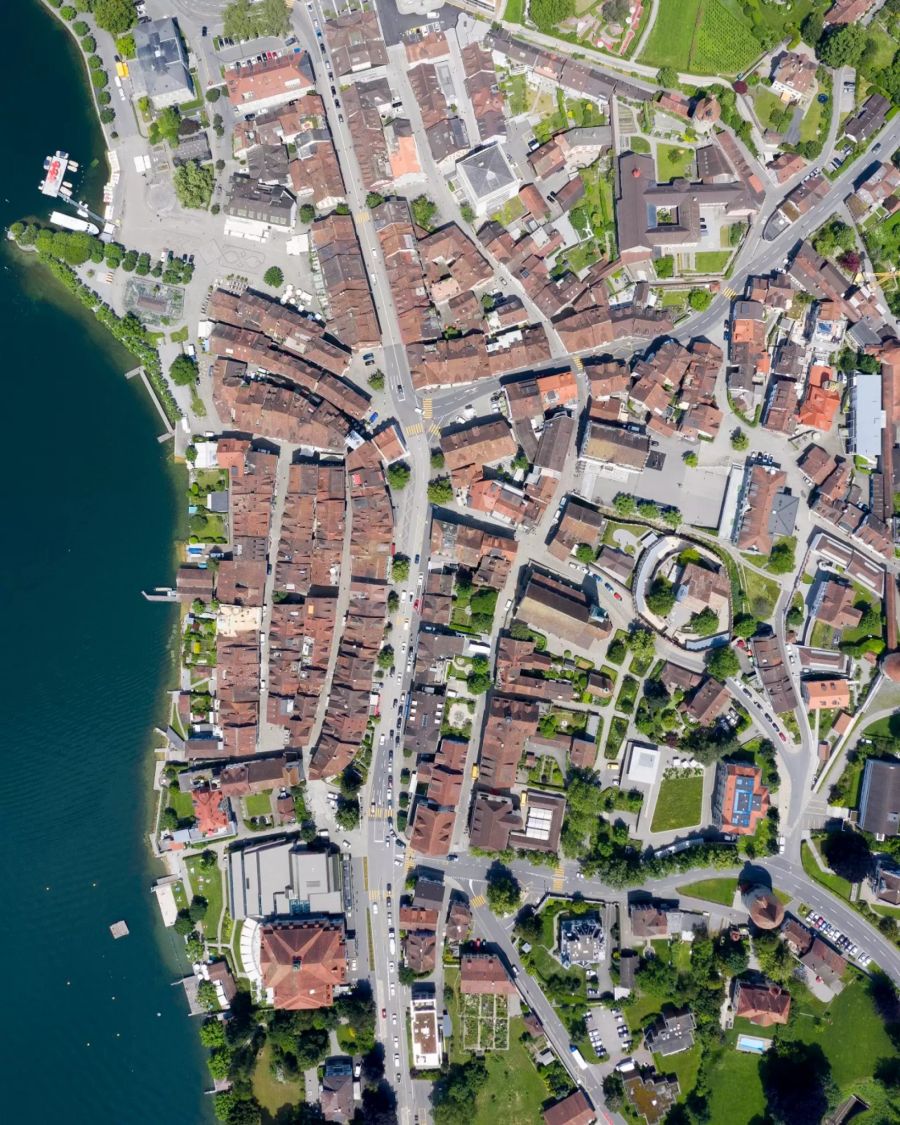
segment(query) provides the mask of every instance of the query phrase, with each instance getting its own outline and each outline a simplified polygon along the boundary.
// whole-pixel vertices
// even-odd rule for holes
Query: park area
[[[738,0],[660,0],[656,21],[639,58],[642,64],[660,67],[671,66],[678,71],[702,75],[734,75],[748,67],[762,52]]]
[[[661,832],[695,826],[700,822],[702,808],[703,778],[702,774],[697,776],[668,776],[661,782],[651,825],[651,832]]]

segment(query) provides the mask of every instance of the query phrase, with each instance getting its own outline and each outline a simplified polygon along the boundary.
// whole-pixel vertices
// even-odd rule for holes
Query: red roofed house
[[[787,1024],[790,1012],[791,996],[789,992],[775,985],[751,985],[738,980],[735,984],[734,995],[734,1015],[748,1020],[758,1026],[769,1027],[775,1024]]]
[[[492,954],[466,954],[461,957],[460,972],[460,991],[467,995],[496,995],[501,994],[512,995],[517,991],[500,958]]]
[[[263,983],[272,1006],[281,1010],[305,1010],[332,1006],[334,998],[334,988],[345,983],[347,978],[346,945],[343,924],[322,919],[318,921],[266,924],[260,930],[260,966]]]
[[[197,829],[206,837],[216,836],[229,829],[231,825],[230,808],[228,799],[222,796],[220,792],[207,789],[199,789],[192,792],[191,796],[194,813],[197,823]]]
[[[566,1098],[543,1111],[545,1125],[588,1125],[597,1120],[597,1114],[583,1090],[579,1089]]]

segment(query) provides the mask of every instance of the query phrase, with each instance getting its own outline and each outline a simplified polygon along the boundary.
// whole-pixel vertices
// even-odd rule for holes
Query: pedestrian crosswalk
[[[430,396],[424,399],[423,406],[423,415],[425,419],[431,419],[433,415],[433,400]]]
[[[557,866],[554,871],[553,880],[553,891],[558,892],[563,890],[565,885],[565,874],[563,866]]]
[[[431,436],[436,438],[440,438],[440,429],[436,424],[432,423],[428,431]]]
[[[480,908],[486,906],[486,898],[482,895],[473,895],[470,901],[473,908]]]
[[[392,815],[392,810],[386,807],[376,807],[375,809],[370,811],[368,815],[370,819],[386,819]]]
[[[737,296],[737,290],[731,287],[725,287],[721,290],[723,294],[730,299],[732,299]]]
[[[582,360],[580,356],[572,356],[571,359],[572,364],[576,371],[580,373],[584,370],[584,365]]]
[[[411,436],[420,434],[424,432],[424,427],[422,423],[417,422],[406,427],[406,432],[407,436]]]
[[[370,901],[375,902],[379,901],[382,897],[382,893],[378,888],[373,888],[369,890],[369,895]]]
[[[358,223],[363,224],[369,222],[371,218],[371,213],[367,210],[362,210],[355,212],[354,217]]]

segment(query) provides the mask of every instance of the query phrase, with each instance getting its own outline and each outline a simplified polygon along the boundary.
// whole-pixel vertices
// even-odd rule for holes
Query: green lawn
[[[523,20],[524,4],[524,0],[507,0],[504,11],[503,20],[508,23],[521,24]]]
[[[638,61],[657,67],[667,65],[697,74],[734,74],[750,64],[759,53],[760,47],[740,6],[730,0],[660,0],[657,18]]]
[[[695,1046],[686,1051],[667,1057],[657,1054],[653,1056],[655,1065],[658,1072],[665,1075],[675,1075],[678,1079],[682,1098],[693,1089],[696,1083],[701,1060],[701,1047],[695,1043]]]
[[[514,1019],[510,1025],[510,1046],[508,1051],[489,1051],[484,1055],[488,1071],[488,1079],[477,1095],[473,1109],[472,1125],[496,1125],[499,1120],[506,1125],[537,1125],[542,1121],[541,1107],[548,1097],[548,1090],[532,1060],[527,1048],[519,1041],[525,1026],[521,1019]]]
[[[815,140],[818,136],[820,126],[824,115],[830,111],[830,103],[823,105],[816,96],[811,103],[801,122],[800,131],[800,137],[801,141]]]
[[[291,1081],[281,1082],[276,1079],[271,1070],[271,1048],[269,1044],[265,1044],[260,1051],[252,1077],[253,1092],[263,1109],[268,1111],[269,1120],[274,1119],[277,1114],[286,1107],[291,1107],[303,1101],[305,1096],[305,1083]]]
[[[270,816],[272,812],[271,799],[271,793],[251,794],[244,798],[244,806],[246,815],[248,819],[253,817]]]
[[[193,805],[190,793],[182,792],[175,784],[168,789],[164,803],[164,807],[170,807],[174,809],[180,820],[189,820],[194,818],[194,812]]]
[[[720,273],[724,271],[731,257],[731,251],[705,251],[694,254],[695,271],[699,273]]]
[[[748,1125],[755,1121],[762,1121],[765,1115],[766,1101],[759,1073],[759,1057],[752,1054],[742,1053],[726,1047],[709,1069],[708,1075],[709,1095],[708,1099],[709,1121],[731,1125]]]
[[[833,634],[833,627],[828,623],[817,619],[814,623],[810,638],[810,645],[814,648],[830,648]]]
[[[819,1021],[806,1017],[802,1007],[791,1029],[798,1038],[805,1042],[819,1045],[831,1064],[833,1077],[842,1095],[846,1095],[858,1081],[871,1075],[875,1063],[880,1059],[894,1057],[894,1049],[870,994],[864,979],[854,979],[828,1007],[824,1016]]]
[[[205,931],[210,941],[215,942],[219,923],[224,908],[223,889],[223,876],[221,870],[216,866],[205,872],[200,865],[200,856],[184,860],[188,872],[193,893],[207,899],[209,905],[204,924]]]
[[[657,177],[659,182],[665,183],[678,178],[690,178],[690,174],[693,163],[694,151],[690,148],[667,144],[658,144],[656,154]]]
[[[851,885],[848,880],[833,873],[824,871],[819,865],[805,841],[801,845],[801,858],[804,871],[813,880],[831,891],[840,897],[849,900]]]
[[[749,606],[752,613],[761,620],[768,620],[774,611],[778,598],[780,589],[777,581],[766,577],[747,567],[743,571],[743,584]]]
[[[778,121],[785,109],[785,103],[767,88],[760,86],[756,88],[754,96],[754,109],[759,120],[764,129],[771,127],[773,118]]]
[[[510,115],[516,116],[527,111],[527,83],[525,74],[515,74],[509,76],[504,83],[504,89],[508,99]]]
[[[643,137],[639,136],[631,136],[629,143],[629,147],[634,153],[647,154],[651,153],[651,147],[650,142]]]
[[[658,832],[693,826],[699,823],[702,809],[703,776],[695,777],[673,777],[664,779],[661,784],[651,824],[651,832]]]
[[[729,907],[732,904],[737,886],[737,879],[729,877],[702,880],[677,887],[678,893]]]

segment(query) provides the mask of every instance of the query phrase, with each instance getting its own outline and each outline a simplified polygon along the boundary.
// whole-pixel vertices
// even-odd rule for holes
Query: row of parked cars
[[[815,912],[810,912],[806,919],[807,924],[826,938],[843,954],[853,959],[862,968],[866,968],[871,962],[871,957],[862,951],[832,924],[821,915]]]

